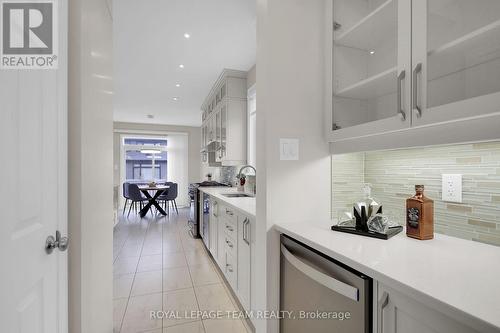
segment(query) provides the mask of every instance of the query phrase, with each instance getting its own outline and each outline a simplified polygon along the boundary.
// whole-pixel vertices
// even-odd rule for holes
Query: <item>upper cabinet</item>
[[[499,122],[500,100],[500,0],[434,0],[430,1],[402,0],[332,0],[327,3],[326,17],[327,69],[326,87],[331,93],[326,99],[328,121],[327,136],[334,148],[339,147],[341,151],[379,149],[414,145],[416,138],[426,137],[423,144],[435,144],[484,139],[492,139],[490,125],[491,121]],[[442,134],[454,123],[460,131],[471,118],[475,119],[466,135],[452,135],[444,141]]]
[[[500,111],[500,0],[434,0],[432,1],[413,1],[413,37],[412,42],[413,52],[412,56],[414,85],[413,92],[414,125],[424,125],[456,119],[486,115]]]
[[[333,54],[332,64],[333,76],[332,89],[333,93],[332,122],[333,139],[337,140],[376,133],[382,128],[386,130],[398,130],[410,126],[409,101],[410,82],[408,73],[411,69],[410,63],[411,57],[408,42],[411,36],[411,24],[407,14],[411,11],[409,1],[387,0],[382,1],[350,0],[333,0]]]
[[[202,118],[203,122],[202,127],[202,154],[209,154],[208,161],[213,161],[212,165],[219,165],[226,166],[246,164],[246,105],[247,101],[246,96],[246,72],[225,69],[222,73],[210,92],[202,106],[203,113]],[[213,159],[211,158],[210,154],[213,154]]]

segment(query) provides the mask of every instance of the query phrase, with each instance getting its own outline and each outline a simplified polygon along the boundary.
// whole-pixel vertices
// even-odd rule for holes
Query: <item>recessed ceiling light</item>
[[[181,68],[184,68],[184,66],[185,65],[181,64],[180,63],[179,68],[183,69]]]
[[[178,101],[179,98],[177,97],[173,97],[174,102],[175,101]]]
[[[154,118],[154,115],[150,114],[149,115],[148,113],[147,118],[152,119]]]
[[[188,33],[184,33],[184,37],[187,39],[191,38],[190,37],[190,34]]]
[[[370,50],[372,51],[369,51],[370,55],[372,55],[376,52],[374,50]]]
[[[174,86],[178,87],[182,86],[178,83]]]

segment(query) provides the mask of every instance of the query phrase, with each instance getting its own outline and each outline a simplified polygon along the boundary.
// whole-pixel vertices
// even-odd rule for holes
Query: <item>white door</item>
[[[67,101],[66,10],[66,1],[58,1],[59,25],[59,70],[0,70],[0,139],[2,148],[0,162],[0,267],[0,331],[12,333],[62,333],[67,331],[67,253],[56,249],[49,255],[45,248],[46,240],[49,235],[55,236],[58,229],[63,236],[67,236],[67,142]]]
[[[482,117],[486,115],[500,112],[500,0],[435,0],[431,1],[412,1],[413,25],[412,29],[413,103],[413,115],[412,122],[415,127],[442,122],[447,122],[472,117]]]

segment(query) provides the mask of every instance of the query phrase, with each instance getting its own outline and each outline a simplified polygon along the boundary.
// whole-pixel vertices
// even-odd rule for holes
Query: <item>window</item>
[[[125,154],[125,180],[129,182],[139,182],[162,181],[166,181],[168,177],[168,168],[167,141],[166,139],[144,138],[124,138],[123,142]]]
[[[256,166],[256,88],[254,84],[253,86],[248,89],[247,98],[248,125],[247,132],[247,146],[248,144],[247,151],[247,161],[249,165]]]

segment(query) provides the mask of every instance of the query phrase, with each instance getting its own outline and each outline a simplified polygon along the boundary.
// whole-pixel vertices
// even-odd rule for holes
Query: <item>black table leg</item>
[[[157,201],[158,198],[164,191],[161,190],[157,191],[153,197],[149,194],[148,190],[144,190],[141,192],[143,192],[148,200],[148,203],[141,210],[139,214],[142,219],[147,213],[151,206],[155,206],[159,212],[163,215],[167,215],[167,214],[159,204]]]

